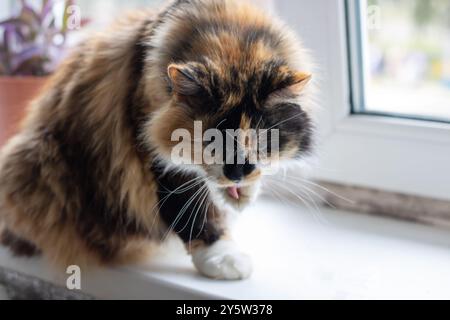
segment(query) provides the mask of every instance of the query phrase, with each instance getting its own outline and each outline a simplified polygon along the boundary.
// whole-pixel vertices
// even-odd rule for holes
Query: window
[[[450,200],[450,136],[448,86],[448,39],[443,38],[442,34],[448,34],[449,13],[442,9],[450,0],[385,0],[371,1],[360,0],[318,1],[302,0],[278,0],[273,2],[277,12],[290,26],[294,28],[311,50],[319,68],[315,77],[319,79],[321,112],[320,118],[321,138],[318,144],[320,159],[316,172],[316,179],[446,200]],[[404,58],[399,60],[399,73],[380,67],[379,51],[386,52],[394,51],[401,47]],[[437,16],[415,17],[414,12],[422,14],[425,9],[413,7],[419,2],[430,2],[426,9],[440,5]],[[431,43],[432,49],[416,44],[424,39]],[[369,24],[373,22],[371,14],[379,14],[378,26]],[[388,95],[393,88],[403,89],[392,94]],[[422,93],[427,89],[434,93]],[[414,71],[406,71],[406,67]],[[425,121],[427,119],[440,121]]]
[[[348,7],[348,17],[357,19],[356,24],[360,29],[353,35],[355,43],[351,48],[358,51],[353,54],[363,60],[351,66],[357,69],[353,81],[354,93],[354,112],[407,117],[440,121],[450,121],[450,0],[371,0],[367,1],[358,1]]]

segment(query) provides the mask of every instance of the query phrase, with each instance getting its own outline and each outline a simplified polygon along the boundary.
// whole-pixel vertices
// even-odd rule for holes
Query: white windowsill
[[[254,259],[255,271],[252,279],[241,282],[219,282],[205,279],[197,275],[186,255],[176,242],[172,243],[170,252],[147,267],[105,270],[83,275],[83,290],[97,298],[150,299],[186,299],[209,298],[242,299],[313,299],[317,298],[332,299],[450,299],[450,232],[433,228],[390,220],[322,209],[323,216],[317,217],[305,208],[265,201],[261,201],[241,217],[236,229],[236,237],[244,249],[251,253]],[[0,249],[0,265],[48,280],[55,278],[41,260],[24,260],[11,258],[5,250]]]

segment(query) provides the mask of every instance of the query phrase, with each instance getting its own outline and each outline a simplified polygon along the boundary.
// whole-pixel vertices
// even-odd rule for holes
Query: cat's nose
[[[256,166],[252,164],[248,164],[242,165],[236,164],[228,165],[228,164],[224,166],[224,175],[230,180],[234,182],[239,182],[243,180],[244,178],[252,173],[256,170]]]

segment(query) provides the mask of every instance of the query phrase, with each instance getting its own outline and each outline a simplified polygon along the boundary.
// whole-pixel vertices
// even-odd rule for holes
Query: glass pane
[[[365,111],[398,114],[407,116],[431,118],[441,120],[450,120],[450,0],[368,0],[366,4],[367,14],[366,25],[367,29],[366,54],[367,68],[370,68],[369,76],[366,76],[366,94]]]

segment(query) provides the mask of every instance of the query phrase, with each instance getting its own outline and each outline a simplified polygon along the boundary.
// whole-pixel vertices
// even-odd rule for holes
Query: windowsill
[[[254,274],[250,280],[239,282],[219,282],[205,279],[197,275],[181,246],[176,242],[170,244],[171,252],[158,258],[148,266],[83,273],[83,291],[100,299],[196,299],[200,298],[253,299],[450,299],[450,232],[434,228],[386,219],[322,209],[323,214],[319,216],[301,207],[285,206],[269,201],[261,201],[242,216],[236,227],[236,238],[245,250],[252,254],[255,268]],[[21,272],[47,280],[55,278],[41,260],[24,260],[11,258],[5,250],[0,249],[0,265]]]

